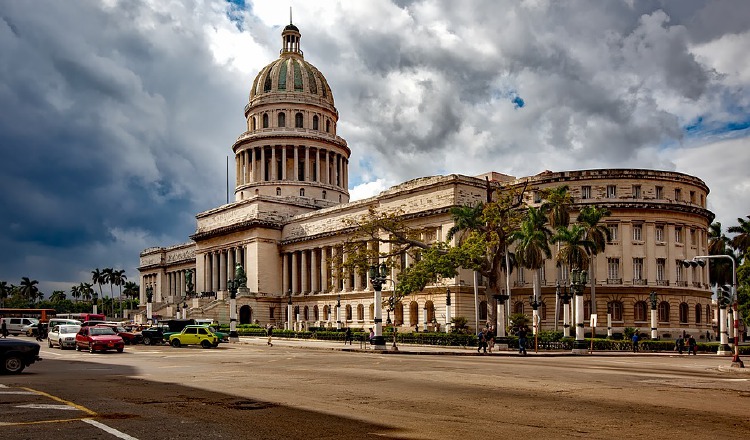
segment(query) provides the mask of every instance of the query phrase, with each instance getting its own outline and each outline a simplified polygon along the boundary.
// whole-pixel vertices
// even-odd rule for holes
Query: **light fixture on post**
[[[731,367],[744,368],[744,364],[739,355],[739,346],[738,342],[739,328],[738,299],[737,295],[736,264],[734,258],[728,255],[707,255],[705,256],[696,256],[691,260],[687,260],[683,261],[683,265],[687,264],[695,268],[694,264],[703,267],[707,262],[703,260],[716,259],[730,259],[732,266],[732,283],[729,302],[725,299],[724,301],[733,303],[733,311],[734,319],[733,323],[734,331],[734,350]],[[724,309],[724,316],[719,318],[721,343],[718,354],[721,355],[731,353],[725,349],[728,349],[728,337],[726,329],[726,308],[720,309],[720,314]]]
[[[652,291],[649,295],[650,306],[651,332],[651,339],[654,340],[658,339],[657,316],[657,311],[658,297],[656,292]]]
[[[288,299],[287,306],[287,321],[285,326],[287,331],[288,330],[292,330],[293,316],[292,289],[291,291],[291,287],[287,292]]]
[[[147,302],[146,304],[146,308],[147,324],[151,324],[153,320],[152,304],[153,298],[153,286],[149,286],[145,288]]]
[[[533,295],[529,295],[529,302],[531,306],[533,311],[532,320],[532,324],[533,332],[535,340],[535,352],[538,352],[538,339],[539,327],[538,329],[540,318],[538,310],[539,307],[542,303]]]
[[[230,342],[239,342],[238,333],[236,329],[237,319],[237,314],[236,299],[237,291],[241,281],[232,279],[233,280],[228,280],[227,285],[230,295],[230,308],[229,312],[230,320],[230,333],[229,338]]]
[[[583,297],[585,286],[587,282],[587,272],[584,270],[574,269],[571,273],[572,280],[570,288],[575,296],[576,305],[575,309],[576,319],[576,338],[572,352],[575,354],[588,354],[588,349],[585,341],[584,324],[584,310]]]
[[[446,315],[445,313],[446,319],[445,330],[446,334],[451,332],[452,319],[451,312],[451,293],[450,288],[446,289]]]
[[[336,325],[337,330],[341,330],[342,326],[341,315],[341,297],[340,292],[337,296],[336,309]]]
[[[188,306],[186,302],[183,302],[182,307],[182,319],[187,319],[187,312]]]
[[[556,295],[563,304],[563,337],[570,337],[571,318],[570,313],[570,301],[573,295],[567,285],[562,285],[562,287],[558,281],[556,287]]]
[[[382,299],[381,295],[383,282],[384,284],[387,279],[387,267],[385,263],[381,263],[380,265],[370,265],[369,272],[370,281],[374,289],[374,336],[372,339],[371,343],[374,349],[385,350],[385,341],[382,332]]]

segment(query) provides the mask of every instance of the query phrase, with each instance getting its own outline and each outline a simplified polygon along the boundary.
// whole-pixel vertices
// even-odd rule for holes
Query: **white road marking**
[[[0,394],[5,395],[34,395],[37,393],[26,391],[0,391]]]
[[[92,419],[82,419],[82,421],[91,425],[99,428],[110,434],[122,439],[127,440],[138,440],[138,439],[108,426],[101,423]]]
[[[77,411],[80,409],[64,404],[60,405],[52,404],[26,404],[24,405],[18,405],[14,407],[19,408],[42,409],[70,410]]]

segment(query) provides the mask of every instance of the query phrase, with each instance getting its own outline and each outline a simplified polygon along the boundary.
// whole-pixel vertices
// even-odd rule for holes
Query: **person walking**
[[[687,335],[688,341],[688,354],[698,355],[697,354],[697,343],[694,337],[690,335]]]
[[[477,336],[478,340],[478,347],[477,352],[481,352],[483,349],[485,354],[487,352],[486,331],[487,330],[483,329],[478,332]]]
[[[349,345],[352,345],[352,334],[350,326],[345,329],[345,340],[344,344],[345,346],[348,342]]]
[[[518,338],[519,350],[519,354],[527,355],[526,347],[528,330],[526,326],[521,326],[516,333]]]
[[[9,333],[7,329],[7,325],[4,319],[3,318],[0,328],[0,334],[2,337],[3,338],[7,338],[7,337]]]
[[[639,337],[637,333],[634,333],[631,340],[632,340],[632,348],[634,353],[637,353],[639,350],[638,344],[639,342]]]
[[[488,352],[491,354],[495,344],[495,331],[494,326],[490,326],[487,331],[487,338]]]
[[[685,341],[681,335],[677,337],[676,344],[676,349],[680,355],[681,354],[682,354],[684,350],[685,346]]]
[[[272,342],[273,326],[274,325],[268,324],[267,323],[266,330],[268,339],[267,340],[267,345],[272,347],[273,346]]]

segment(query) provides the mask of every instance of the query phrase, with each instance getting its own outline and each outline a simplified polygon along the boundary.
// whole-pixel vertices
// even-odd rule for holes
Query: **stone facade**
[[[665,338],[683,330],[703,334],[713,326],[707,268],[681,269],[677,262],[707,253],[707,231],[713,216],[705,207],[709,190],[699,178],[673,172],[634,169],[613,169],[549,172],[520,179],[493,171],[476,177],[456,175],[422,177],[397,185],[369,199],[348,202],[348,162],[351,152],[345,141],[336,135],[338,116],[331,91],[321,73],[304,60],[299,44],[299,31],[291,24],[282,33],[283,47],[280,58],[262,70],[254,81],[249,103],[244,110],[248,125],[233,146],[237,176],[234,202],[197,214],[197,227],[189,243],[166,248],[149,248],[140,253],[141,301],[145,309],[147,287],[154,288],[154,316],[163,319],[174,316],[180,305],[187,307],[188,316],[229,321],[228,280],[232,280],[238,263],[247,273],[247,289],[241,289],[237,298],[240,323],[272,323],[282,328],[289,321],[300,327],[341,325],[368,328],[375,323],[373,288],[364,273],[336,273],[331,266],[343,257],[342,243],[352,232],[348,220],[367,214],[368,210],[400,211],[413,226],[426,229],[426,240],[442,240],[453,225],[450,208],[485,201],[488,181],[493,190],[526,186],[528,204],[539,203],[539,190],[564,184],[569,186],[577,208],[590,203],[606,206],[613,214],[604,221],[616,235],[596,259],[593,270],[597,296],[596,312],[603,327],[608,313],[612,316],[612,332],[621,333],[625,327],[649,328],[649,306],[643,319],[642,308],[652,290],[657,292],[661,301],[659,331]],[[446,329],[446,288],[452,292],[452,317],[465,316],[473,327],[484,324],[494,305],[485,298],[483,280],[479,276],[475,303],[474,273],[463,269],[455,279],[444,279],[404,299],[391,316],[401,328]],[[567,273],[548,260],[542,279],[541,328],[554,329],[556,283],[566,283]],[[530,314],[531,273],[518,269],[511,274],[508,308]],[[187,291],[187,270],[193,270],[194,292]],[[394,287],[392,281],[383,286],[385,298]],[[389,279],[398,280],[398,269],[392,269]],[[593,310],[589,302],[584,308],[587,314]],[[401,262],[409,265],[408,255]]]

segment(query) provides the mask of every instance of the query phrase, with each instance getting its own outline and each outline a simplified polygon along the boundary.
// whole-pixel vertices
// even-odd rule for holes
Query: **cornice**
[[[261,220],[257,219],[241,222],[226,226],[221,227],[207,231],[197,232],[189,237],[194,241],[205,240],[214,237],[242,231],[258,227],[269,229],[282,230],[284,223]]]

